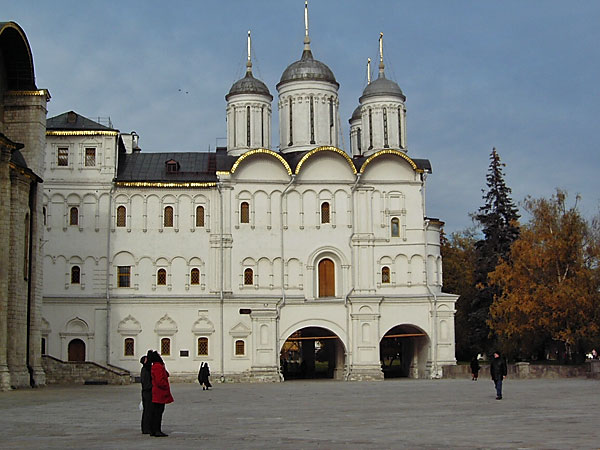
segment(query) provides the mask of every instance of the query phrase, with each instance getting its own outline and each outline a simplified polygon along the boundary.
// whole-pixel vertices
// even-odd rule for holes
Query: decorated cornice
[[[217,183],[215,182],[157,182],[135,181],[118,181],[114,183],[117,187],[150,188],[202,188],[215,187]]]
[[[13,142],[13,141],[9,139],[1,133],[0,134],[0,146],[4,147],[10,150],[15,150],[20,149],[24,147],[24,144]]]
[[[41,89],[37,90],[10,90],[5,93],[5,95],[18,96],[41,96],[45,97],[47,101],[50,100],[51,96],[48,90],[46,89]]]
[[[399,156],[410,164],[413,170],[419,173],[423,172],[423,170],[418,168],[415,162],[408,156],[403,152],[397,150],[389,149],[384,149],[386,150],[381,150],[368,157],[362,165],[360,169],[360,174],[364,173],[365,168],[375,159],[380,156],[385,155],[392,155]]]
[[[282,156],[271,150],[266,149],[262,148],[252,150],[248,151],[243,154],[236,160],[231,169],[230,173],[233,174],[236,170],[240,163],[247,158],[254,155],[259,154],[264,154],[272,156],[279,160],[287,171],[288,175],[292,175],[292,170],[287,162]]]
[[[63,130],[47,130],[46,133],[47,136],[92,136],[97,135],[116,136],[120,133],[118,131],[96,130],[69,130],[71,131]]]
[[[297,165],[295,171],[296,176],[299,173],[302,166],[306,160],[315,154],[324,151],[328,151],[333,152],[339,154],[344,157],[355,175],[357,173],[356,168],[351,158],[342,150],[338,148],[331,146],[321,146],[323,147],[318,147],[310,151],[305,155],[302,158]]]

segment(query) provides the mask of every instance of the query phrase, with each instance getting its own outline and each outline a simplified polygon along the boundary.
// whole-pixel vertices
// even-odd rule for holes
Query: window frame
[[[201,273],[199,269],[200,268],[194,267],[190,270],[190,285],[200,285]],[[197,274],[197,278],[195,280],[194,274]]]
[[[174,226],[174,210],[173,206],[169,205],[168,205],[164,207],[163,212],[163,227],[166,228],[173,228]],[[167,213],[169,210],[169,214]]]
[[[96,161],[97,151],[96,147],[84,147],[84,167],[89,168],[96,167]],[[92,151],[93,153],[92,158],[93,156],[93,161],[92,159],[93,164],[88,164],[89,158],[88,151]]]
[[[126,357],[135,357],[135,338],[131,337],[125,337],[123,341],[123,356]],[[131,352],[132,353],[128,354],[127,349],[128,351],[128,343],[131,343]]]
[[[236,339],[234,342],[234,356],[237,357],[245,357],[246,355],[246,343],[244,339]],[[239,351],[241,348],[241,352]]]
[[[76,206],[71,206],[69,209],[69,226],[79,226],[79,208]]]
[[[246,286],[254,286],[254,273],[252,268],[248,267],[247,266],[244,270],[243,275],[243,285]],[[249,281],[248,275],[248,273],[251,277]]]
[[[195,214],[195,227],[198,228],[204,228],[205,226],[205,209],[203,205],[199,205],[196,207]]]
[[[250,207],[250,202],[248,201],[242,201],[240,204],[240,224],[250,224],[250,218],[251,214]]]
[[[390,233],[391,237],[400,237],[400,221],[399,217],[395,216],[390,219]]]
[[[127,209],[125,205],[120,205],[117,207],[116,214],[116,227],[126,227],[127,225]]]
[[[164,268],[159,268],[156,273],[156,285],[159,286],[166,286],[168,281],[167,279],[168,277],[168,273],[166,269]]]
[[[331,204],[327,201],[323,201],[320,208],[321,224],[330,224],[331,222]]]
[[[171,346],[172,348],[172,342],[171,338],[167,336],[162,336],[159,341],[160,347],[160,355],[166,357],[171,357],[172,355]],[[164,351],[165,347],[164,343],[167,342],[168,344],[168,353]]]
[[[56,166],[59,167],[69,167],[69,147],[57,147],[57,153]]]
[[[205,336],[201,336],[197,338],[196,343],[196,356],[199,357],[208,357],[210,353],[209,350],[209,338]],[[206,349],[206,353],[200,353],[200,347],[201,339],[204,344],[205,342]]]
[[[73,285],[80,285],[81,283],[81,269],[79,265],[74,265],[71,267],[70,284]]]
[[[131,266],[117,266],[117,287],[120,288],[130,288],[131,286]],[[125,269],[127,269],[127,273],[123,272],[120,271]],[[125,282],[126,279],[126,284]]]
[[[389,266],[383,266],[381,270],[381,284],[391,284],[391,271]],[[387,282],[386,280],[385,276],[386,278],[387,276]]]

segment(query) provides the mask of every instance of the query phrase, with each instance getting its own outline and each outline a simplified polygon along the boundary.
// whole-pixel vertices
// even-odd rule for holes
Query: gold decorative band
[[[122,181],[114,183],[119,187],[131,187],[154,188],[203,188],[212,187],[216,186],[217,182],[157,182],[135,181]]]
[[[49,130],[45,131],[47,136],[86,136],[99,135],[116,136],[119,134],[117,131],[97,130],[88,130],[70,131]]]

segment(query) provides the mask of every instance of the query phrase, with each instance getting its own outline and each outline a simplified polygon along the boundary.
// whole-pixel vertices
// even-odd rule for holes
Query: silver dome
[[[360,120],[362,118],[361,113],[361,105],[358,105],[353,112],[351,117],[349,120],[350,123],[356,120]]]
[[[406,98],[398,84],[391,80],[389,80],[380,74],[380,75],[377,79],[366,86],[364,90],[362,95],[359,100],[362,104],[363,99],[375,96],[393,96],[400,97],[404,102]]]
[[[294,62],[287,67],[283,73],[279,82],[277,88],[283,84],[291,81],[314,80],[329,82],[339,86],[331,69],[325,64],[313,58],[311,51],[309,49],[305,49],[300,60]]]
[[[239,80],[233,84],[229,92],[225,97],[227,101],[231,96],[241,94],[251,94],[262,95],[268,97],[271,101],[273,97],[270,93],[266,85],[261,81],[253,77],[251,70],[247,70],[245,77]]]

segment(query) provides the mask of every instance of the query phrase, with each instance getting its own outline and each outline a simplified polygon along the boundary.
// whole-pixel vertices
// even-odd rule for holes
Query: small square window
[[[85,151],[85,166],[88,167],[94,167],[96,164],[96,149],[94,148],[86,148]]]

